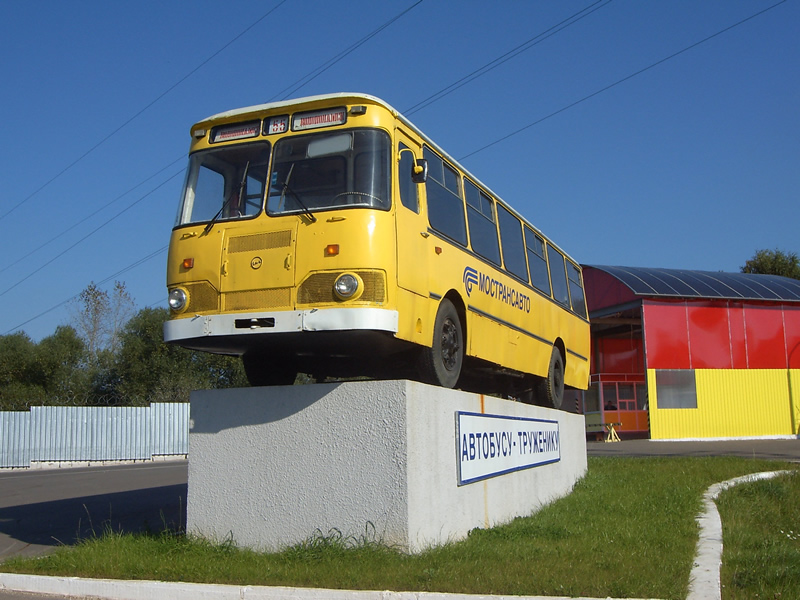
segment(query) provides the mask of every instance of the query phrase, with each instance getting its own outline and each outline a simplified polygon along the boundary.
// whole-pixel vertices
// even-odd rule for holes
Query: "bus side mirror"
[[[412,168],[412,172],[411,177],[413,182],[417,184],[424,183],[426,182],[428,174],[428,161],[425,159],[416,159],[416,163]]]

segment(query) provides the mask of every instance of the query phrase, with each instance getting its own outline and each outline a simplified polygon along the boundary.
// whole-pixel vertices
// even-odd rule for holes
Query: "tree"
[[[742,273],[779,275],[796,279],[800,279],[800,260],[797,253],[793,252],[785,252],[777,249],[771,250],[762,249],[756,251],[755,255],[740,268]]]
[[[36,348],[36,376],[47,395],[47,403],[54,404],[84,405],[89,401],[89,382],[90,374],[87,369],[85,344],[73,327],[59,326],[54,334],[41,340]]]
[[[0,336],[0,410],[25,410],[33,404],[41,403],[46,397],[43,387],[36,382],[35,369],[36,345],[23,331],[13,334]]]
[[[165,344],[163,340],[163,325],[169,315],[168,310],[146,308],[139,311],[127,324],[121,336],[121,346],[108,381],[109,391],[113,390],[118,402],[140,405],[155,401],[188,401],[190,392],[195,389],[247,386],[247,382],[240,359],[191,351],[177,346]]]
[[[101,362],[103,353],[108,352],[115,355],[120,349],[120,336],[123,328],[134,312],[134,303],[132,298],[125,288],[125,284],[117,281],[111,293],[101,289],[93,282],[83,290],[71,307],[72,319],[78,334],[84,341],[91,360],[97,363]]]

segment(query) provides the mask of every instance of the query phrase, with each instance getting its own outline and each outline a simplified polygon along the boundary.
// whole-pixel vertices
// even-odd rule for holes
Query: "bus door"
[[[398,128],[397,135],[399,158],[397,179],[399,190],[399,200],[396,209],[397,261],[398,286],[427,298],[431,289],[428,282],[429,272],[429,248],[427,220],[422,209],[421,192],[421,185],[413,182],[411,176],[416,159],[422,157],[422,151],[420,146]]]

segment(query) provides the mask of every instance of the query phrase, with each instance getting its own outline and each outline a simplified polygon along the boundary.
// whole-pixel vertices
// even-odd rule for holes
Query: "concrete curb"
[[[254,586],[218,585],[148,581],[101,580],[67,577],[54,577],[0,573],[0,590],[8,590],[82,598],[100,598],[118,600],[150,600],[154,598],[169,598],[175,600],[473,600],[601,600],[589,598],[529,596],[498,596],[420,592],[364,591]]]
[[[757,473],[735,478],[730,480],[712,485],[703,496],[703,513],[697,517],[700,533],[694,563],[690,575],[689,592],[686,600],[721,600],[720,568],[722,563],[722,523],[715,502],[721,492],[739,484],[768,479],[793,472],[785,470],[778,471]]]

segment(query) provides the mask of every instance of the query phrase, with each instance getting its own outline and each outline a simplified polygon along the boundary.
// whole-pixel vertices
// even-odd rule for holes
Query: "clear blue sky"
[[[800,251],[800,26],[800,1],[790,0],[695,47],[689,47],[775,4],[778,0],[627,0],[599,1],[423,0],[322,2],[315,0],[140,1],[132,2],[6,0],[0,4],[0,94],[3,114],[0,208],[0,335],[21,328],[37,341],[71,319],[65,303],[92,282],[124,281],[139,307],[165,305],[165,248],[175,216],[192,123],[215,113],[271,100],[342,91],[376,94],[401,111],[496,192],[582,263],[735,271],[760,247]],[[594,11],[425,107],[417,105],[590,6]],[[523,131],[480,150],[529,124]]]

